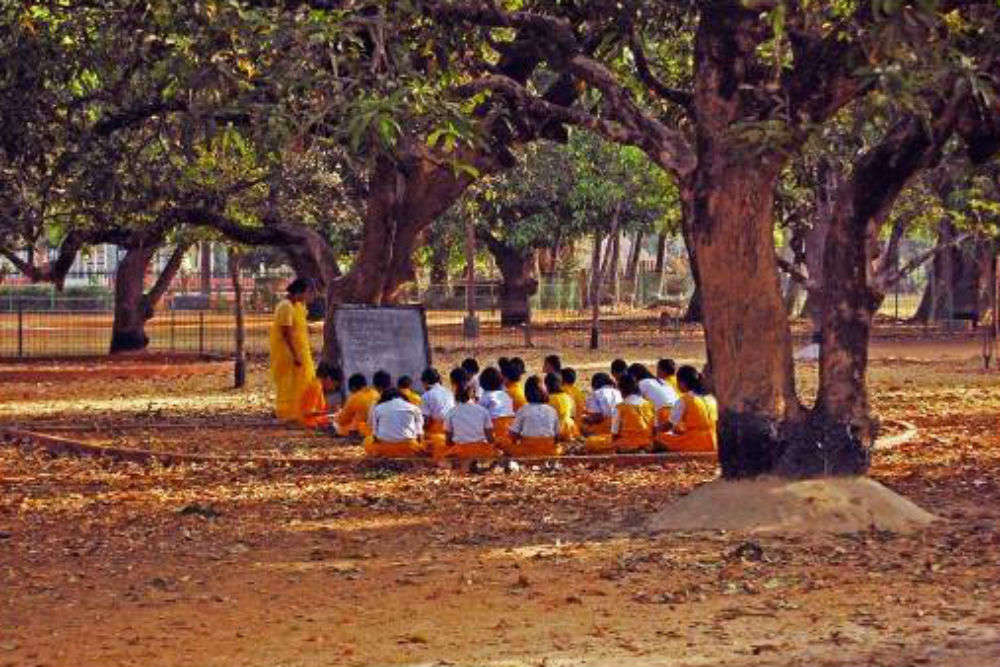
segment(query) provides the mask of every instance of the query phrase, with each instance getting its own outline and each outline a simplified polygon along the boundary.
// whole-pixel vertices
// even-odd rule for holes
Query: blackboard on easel
[[[343,371],[345,380],[355,373],[363,373],[370,384],[373,373],[379,370],[385,370],[391,374],[394,384],[401,375],[408,375],[413,379],[415,389],[420,386],[420,374],[432,364],[424,306],[386,306],[338,305],[334,307],[333,320],[335,333],[337,360]]]

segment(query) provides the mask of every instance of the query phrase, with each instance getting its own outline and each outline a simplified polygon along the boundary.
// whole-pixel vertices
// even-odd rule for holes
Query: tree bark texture
[[[800,408],[795,391],[790,333],[778,277],[772,230],[773,193],[778,171],[772,167],[728,162],[733,147],[721,148],[703,153],[693,188],[685,193],[690,214],[686,216],[686,231],[694,248],[707,350],[716,393],[724,409],[720,417],[719,458],[726,477],[752,476],[780,468],[784,451],[778,429],[784,420],[799,417]]]
[[[110,354],[143,350],[149,345],[149,339],[145,332],[145,325],[154,315],[155,307],[166,292],[179,269],[189,244],[180,244],[175,248],[163,270],[148,293],[144,288],[145,277],[159,244],[159,240],[146,238],[143,234],[134,243],[126,247],[126,251],[116,271],[114,315],[110,348]]]
[[[538,280],[534,277],[535,253],[533,249],[521,249],[503,242],[490,234],[485,237],[487,248],[493,256],[502,277],[500,291],[501,327],[522,326],[530,321],[530,298],[538,291]]]

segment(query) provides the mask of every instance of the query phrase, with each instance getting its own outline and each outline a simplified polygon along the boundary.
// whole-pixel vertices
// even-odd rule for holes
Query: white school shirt
[[[513,402],[508,392],[502,390],[488,391],[484,392],[478,403],[482,406],[487,409],[492,418],[505,417],[514,417],[514,413]]]
[[[546,404],[536,404],[530,403],[519,409],[510,428],[510,432],[525,437],[557,437],[560,427],[558,414],[554,408]]]
[[[371,410],[371,426],[374,437],[379,441],[388,442],[402,442],[410,440],[419,440],[423,434],[423,418],[419,407],[402,398],[398,398],[378,404]]]
[[[595,414],[599,414],[605,418],[613,418],[616,406],[623,401],[622,395],[616,387],[610,386],[605,386],[592,392],[588,397],[586,401],[586,409],[588,413]]]
[[[647,378],[639,381],[638,386],[642,397],[649,401],[653,404],[654,410],[658,413],[661,408],[666,407],[671,407],[678,402],[679,396],[672,386],[655,378]]]
[[[631,394],[622,401],[623,403],[635,406],[641,406],[645,403],[647,399],[640,395]],[[611,433],[616,435],[619,433],[621,425],[621,420],[619,411],[616,405],[612,419]]]
[[[429,419],[443,421],[451,409],[455,406],[455,402],[453,394],[442,386],[439,382],[430,387],[422,396],[422,404],[420,408],[423,415]]]
[[[488,411],[485,407],[474,403],[461,403],[452,408],[445,419],[445,430],[452,434],[452,441],[457,444],[479,443],[487,441],[486,431],[492,429],[492,420]]]

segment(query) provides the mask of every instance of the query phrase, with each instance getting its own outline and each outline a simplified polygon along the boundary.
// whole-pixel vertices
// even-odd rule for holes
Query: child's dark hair
[[[522,358],[518,357],[514,357],[510,359],[510,365],[514,367],[518,371],[520,375],[524,375],[526,371],[526,366],[525,362]]]
[[[429,367],[422,372],[421,377],[421,382],[426,388],[436,384],[440,383],[441,379],[440,375],[437,370],[432,367]]]
[[[354,373],[348,380],[348,387],[349,391],[354,392],[364,388],[367,386],[367,379],[362,373]]]
[[[519,382],[524,372],[523,369],[519,369],[516,364],[511,361],[506,364],[501,370],[501,372],[505,380],[512,382]]]
[[[497,367],[501,374],[503,374],[505,369],[510,365],[510,359],[506,357],[499,357],[497,361]]]
[[[628,374],[632,376],[637,382],[642,380],[651,378],[653,377],[648,368],[644,364],[634,363],[628,367]]]
[[[624,374],[627,372],[628,366],[627,362],[625,360],[618,358],[613,361],[610,366],[611,375],[616,377]]]
[[[563,385],[573,385],[577,380],[577,375],[576,370],[570,367],[560,369],[560,374],[562,379]]]
[[[402,398],[402,394],[398,389],[393,387],[389,387],[382,392],[379,399],[379,403],[385,403],[393,400]]]
[[[400,389],[408,389],[412,388],[412,378],[408,375],[401,375],[397,381],[397,387]]]
[[[316,372],[317,379],[329,379],[340,384],[343,380],[343,372],[341,368],[326,361],[322,361],[317,365]]]
[[[563,393],[563,384],[561,376],[556,373],[549,372],[544,379],[544,385],[546,390],[550,395],[559,393]]]
[[[485,391],[498,391],[502,389],[503,383],[503,379],[498,369],[491,366],[484,369],[479,376],[479,383],[481,388]]]
[[[541,380],[538,376],[534,375],[528,378],[525,383],[525,397],[529,404],[548,404],[549,398]]]
[[[460,366],[465,370],[469,377],[471,377],[479,373],[480,367],[477,360],[470,357],[463,360]]]
[[[702,379],[700,373],[692,366],[685,365],[680,367],[677,372],[677,377],[678,383],[682,384],[690,391],[700,394],[704,393]]]
[[[311,279],[305,278],[296,278],[290,283],[288,285],[286,289],[287,294],[291,296],[296,296],[304,294],[313,287],[313,283]]]
[[[665,376],[674,376],[677,371],[676,363],[671,359],[665,358],[659,360],[657,364],[657,370]]]
[[[562,368],[562,362],[560,356],[555,354],[545,356],[544,363],[549,366],[552,370],[551,372],[559,373]]]
[[[384,391],[392,387],[392,381],[391,376],[387,371],[380,369],[373,374],[372,379],[372,386],[381,391]]]
[[[470,387],[467,384],[463,383],[456,385],[454,394],[456,402],[460,404],[469,402],[472,398],[472,392]]]
[[[631,395],[635,395],[639,394],[638,381],[636,378],[629,373],[623,375],[618,385],[620,391],[624,397]]]
[[[607,386],[614,386],[615,382],[607,373],[600,372],[593,375],[591,382],[592,389],[597,390]]]
[[[464,386],[468,384],[469,377],[467,372],[461,367],[454,367],[449,374],[449,379],[454,386]]]

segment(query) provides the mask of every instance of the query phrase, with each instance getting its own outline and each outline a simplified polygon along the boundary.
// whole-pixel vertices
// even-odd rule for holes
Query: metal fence
[[[113,303],[95,297],[59,298],[35,296],[20,299],[0,298],[0,358],[56,358],[102,356],[109,351],[113,321]],[[478,313],[480,324],[478,337],[468,338],[461,323],[465,314],[456,304],[445,304],[428,299],[428,329],[432,348],[438,352],[467,351],[471,353],[529,348],[552,349],[586,348],[590,341],[590,321],[587,313],[574,307],[574,303],[555,296],[538,301],[549,308],[534,310],[530,327],[500,327],[498,304],[489,302]],[[211,309],[180,309],[176,301],[161,308],[145,326],[151,352],[232,356],[235,348],[233,305],[230,298],[213,301]],[[603,309],[599,327],[601,347],[662,347],[701,337],[700,325],[682,324],[676,317],[661,316],[661,310],[624,307]],[[253,355],[267,354],[272,308],[247,296],[245,304],[246,353]],[[880,313],[903,320],[913,314],[921,296],[914,294],[888,298]],[[313,349],[322,348],[322,322],[312,324]],[[809,323],[796,324],[796,335],[806,340],[809,334]],[[909,327],[927,332],[927,327]]]

